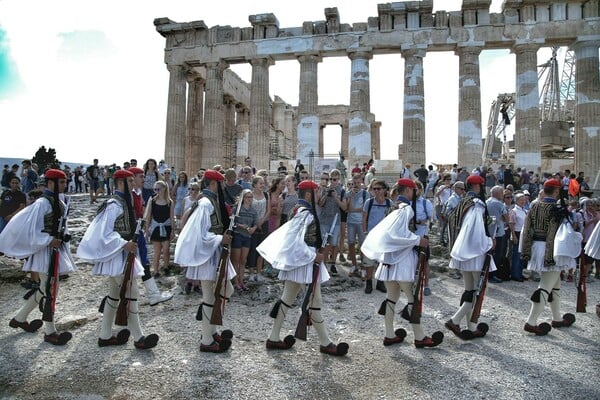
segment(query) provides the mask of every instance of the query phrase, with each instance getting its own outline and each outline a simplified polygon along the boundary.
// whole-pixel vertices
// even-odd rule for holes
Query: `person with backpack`
[[[363,207],[363,219],[362,226],[365,236],[380,222],[384,219],[388,212],[394,206],[388,195],[389,188],[387,184],[384,180],[375,179],[371,182],[370,189],[375,195],[367,200]],[[366,295],[372,293],[373,289],[372,278],[373,280],[374,267],[378,265],[377,260],[371,259],[363,253],[363,264],[366,268],[365,277],[366,282],[365,291]],[[384,293],[388,292],[383,281],[377,281],[376,285],[376,289]]]
[[[345,200],[347,213],[348,213],[347,222],[347,231],[348,257],[352,264],[350,268],[350,276],[354,275],[360,277],[360,269],[358,266],[355,247],[357,242],[359,247],[362,245],[365,235],[363,229],[363,208],[366,202],[370,197],[369,193],[362,187],[362,177],[360,173],[352,175],[352,190],[347,193]]]
[[[325,263],[330,265],[330,272],[333,276],[337,274],[337,270],[335,263],[339,249],[338,245],[341,225],[341,213],[345,211],[346,205],[344,200],[345,194],[345,190],[341,183],[341,174],[339,170],[333,169],[328,175],[325,171],[322,176],[322,183],[329,182],[327,186],[321,185],[320,190],[318,204],[320,208],[319,216],[322,236],[325,237],[327,233],[331,233],[329,241],[324,250],[325,259]]]

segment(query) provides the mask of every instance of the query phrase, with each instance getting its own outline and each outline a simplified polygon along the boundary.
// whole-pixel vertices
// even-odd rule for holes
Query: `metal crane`
[[[509,160],[509,149],[508,142],[506,138],[506,129],[511,123],[515,116],[515,103],[516,93],[504,93],[498,95],[496,100],[492,102],[489,115],[487,133],[483,147],[482,158],[482,164],[485,165],[488,160],[500,158],[493,153],[493,146],[496,139],[503,135],[502,142],[501,159],[505,160]]]

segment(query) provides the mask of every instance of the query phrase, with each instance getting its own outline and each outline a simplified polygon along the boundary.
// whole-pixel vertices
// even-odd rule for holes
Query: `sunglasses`
[[[383,190],[383,188],[381,187],[373,187],[375,188],[371,188],[376,191]]]
[[[153,188],[154,192],[158,192],[163,188],[154,188],[154,190]]]
[[[328,178],[321,178],[321,180],[327,181],[331,180]]]
[[[331,178],[331,181],[337,181],[340,179],[336,178]]]

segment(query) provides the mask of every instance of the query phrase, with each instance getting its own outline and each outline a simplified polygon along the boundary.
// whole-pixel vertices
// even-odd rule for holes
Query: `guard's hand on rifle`
[[[324,255],[322,253],[318,252],[317,253],[315,257],[314,262],[314,263],[319,264],[323,262],[324,260]]]
[[[428,247],[429,243],[428,239],[423,237],[424,238],[421,238],[419,243],[419,247],[424,248]]]
[[[131,253],[135,253],[136,252],[138,247],[137,244],[137,243],[130,241],[125,244],[124,249],[127,252]]]
[[[232,237],[232,236],[226,233],[224,235],[223,233],[221,244],[223,245],[227,245],[231,243]]]
[[[50,243],[50,247],[53,248],[58,248],[62,244],[62,240],[60,239],[54,238]]]

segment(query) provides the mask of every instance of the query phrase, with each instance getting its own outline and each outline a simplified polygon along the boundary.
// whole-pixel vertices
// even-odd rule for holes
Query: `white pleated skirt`
[[[26,259],[23,266],[22,270],[28,272],[35,272],[47,274],[49,269],[50,258],[52,252],[50,247],[46,247]],[[64,243],[59,248],[59,274],[68,274],[73,272],[76,270],[74,261],[69,251],[68,244]]]
[[[220,259],[220,247],[219,250],[214,252],[209,260],[205,263],[199,266],[187,266],[186,274],[186,278],[191,280],[210,281],[217,281],[217,271]],[[226,277],[228,281],[237,275],[233,266],[229,258],[227,260],[227,266]]]
[[[303,266],[293,269],[284,271],[280,270],[278,278],[283,281],[290,281],[295,282],[301,284],[308,284],[312,283],[313,275],[313,263]],[[321,263],[319,269],[318,282],[321,283],[328,281],[331,278],[325,266],[325,264]]]
[[[553,266],[546,266],[545,261],[546,241],[535,241],[532,243],[531,258],[526,266],[528,270],[540,272],[559,271],[567,270],[576,267],[576,262],[574,258],[565,256],[555,256],[554,259],[556,264]]]
[[[449,269],[456,269],[467,272],[472,271],[480,271],[482,270],[486,255],[484,254],[468,260],[461,261],[451,258],[449,265]],[[489,271],[492,272],[497,270],[495,263],[492,257],[490,259],[490,267]]]
[[[400,263],[391,265],[387,264],[380,263],[375,273],[375,279],[382,281],[391,281],[410,282],[414,282],[417,262],[413,263]]]

